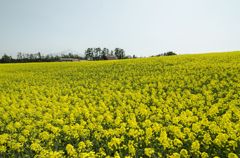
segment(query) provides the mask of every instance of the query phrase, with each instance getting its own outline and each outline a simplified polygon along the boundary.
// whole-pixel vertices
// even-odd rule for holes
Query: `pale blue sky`
[[[82,52],[89,47],[106,47],[111,49],[118,47],[125,49],[130,54],[135,54],[139,56],[146,56],[167,51],[175,51],[180,54],[205,52],[214,51],[219,51],[240,50],[240,0],[0,0],[0,53],[6,53],[13,54],[19,52],[29,52],[34,53],[39,51],[46,53],[56,53],[67,50],[72,50]]]

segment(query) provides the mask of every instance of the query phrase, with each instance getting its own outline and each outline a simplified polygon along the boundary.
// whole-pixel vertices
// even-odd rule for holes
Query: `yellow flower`
[[[149,157],[153,156],[151,155],[154,154],[154,152],[155,152],[153,148],[145,148],[144,150],[144,154]]]
[[[180,158],[181,157],[179,153],[173,153],[172,156],[171,154],[169,158]]]
[[[193,142],[191,146],[192,151],[194,152],[198,152],[200,148],[200,145],[198,141],[197,140]]]
[[[2,145],[8,142],[9,138],[9,135],[7,134],[4,134],[0,135],[0,145]]]
[[[28,135],[29,137],[30,132],[28,131],[30,130],[24,129],[22,132],[23,135],[27,137]]]
[[[23,144],[19,143],[12,143],[12,146],[11,146],[13,150],[15,150],[19,152],[20,152],[21,148],[22,150]]]
[[[31,149],[32,150],[36,152],[40,152],[42,149],[41,145],[37,143],[32,143],[30,147]]]
[[[209,157],[208,153],[204,152],[202,152],[201,155],[202,158],[208,158]]]
[[[82,141],[78,144],[78,147],[79,151],[84,151],[84,150],[86,147],[85,143]]]
[[[49,157],[50,158],[62,158],[63,156],[63,151],[53,151],[49,152],[48,158]]]
[[[228,158],[238,158],[238,156],[234,153],[229,153],[228,156]]]
[[[113,137],[109,143],[108,141],[108,145],[110,149],[113,149],[113,147],[117,148],[121,143],[123,141],[119,138],[114,137],[114,139]]]
[[[27,140],[24,136],[20,135],[19,138],[18,138],[21,143],[25,143]]]
[[[186,158],[188,158],[189,154],[188,156],[188,151],[185,149],[181,149],[180,153],[181,157]]]
[[[178,147],[181,147],[183,145],[182,141],[176,138],[175,138],[173,142],[174,145]]]
[[[0,154],[3,153],[5,153],[7,149],[6,150],[6,146],[0,145]]]
[[[66,149],[67,152],[69,156],[73,157],[77,157],[77,153],[75,149],[71,144],[67,144]]]
[[[50,136],[48,132],[44,131],[45,132],[40,133],[39,136],[42,140],[49,140]]]
[[[136,153],[135,147],[134,146],[134,142],[133,141],[129,141],[128,146],[129,154],[134,157]]]
[[[15,122],[14,126],[16,127],[14,128],[18,128],[17,129],[21,127],[22,126],[20,122]]]

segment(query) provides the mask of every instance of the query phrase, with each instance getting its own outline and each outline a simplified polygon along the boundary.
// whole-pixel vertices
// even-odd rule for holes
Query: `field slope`
[[[240,52],[232,53],[207,54],[199,55],[183,55],[175,56],[109,61],[62,63],[39,63],[17,64],[0,64],[0,157],[115,157],[212,157],[216,156],[236,158],[240,156]]]

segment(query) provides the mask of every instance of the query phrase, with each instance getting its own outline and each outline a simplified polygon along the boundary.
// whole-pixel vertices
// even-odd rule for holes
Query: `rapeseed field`
[[[187,55],[106,61],[37,63],[15,64],[0,64],[0,157],[54,157],[129,157],[163,157],[180,158],[200,157],[204,158],[211,157],[224,157],[235,158],[240,157],[240,52],[228,53],[193,55]]]

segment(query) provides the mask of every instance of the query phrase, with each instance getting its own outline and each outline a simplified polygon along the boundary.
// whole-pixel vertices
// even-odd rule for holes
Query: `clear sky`
[[[215,51],[240,50],[240,0],[0,0],[0,55],[4,53],[13,54],[19,52],[26,52],[35,53],[39,51],[45,53],[56,53],[68,50],[82,52],[89,47],[106,47],[112,49],[119,47],[125,49],[128,54],[135,54],[139,56],[147,56],[168,51],[174,51],[179,54]]]

